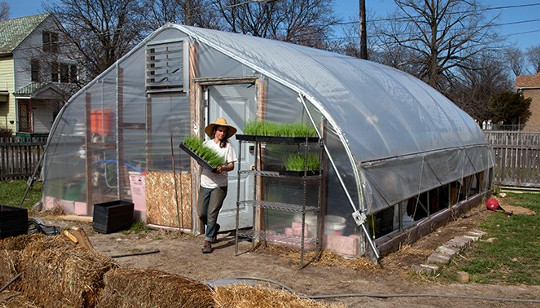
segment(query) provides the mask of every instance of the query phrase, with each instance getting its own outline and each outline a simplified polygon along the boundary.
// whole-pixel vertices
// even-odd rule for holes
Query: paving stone
[[[421,273],[430,274],[430,275],[434,274],[439,270],[439,266],[435,265],[427,264],[422,264],[420,265],[412,265],[412,268],[415,273],[419,274]]]
[[[439,246],[436,250],[436,252],[443,254],[449,255],[449,256],[453,257],[457,254],[459,254],[461,250],[459,248],[448,246]]]
[[[472,239],[466,237],[460,236],[458,237],[456,237],[450,240],[446,243],[446,246],[456,247],[458,248],[463,249],[469,246],[472,241]]]
[[[479,240],[481,238],[477,236],[467,235],[469,234],[465,235],[464,236],[464,237],[469,238],[474,242]]]
[[[468,272],[460,271],[458,271],[457,274],[457,280],[460,282],[465,283],[470,281],[470,276]]]
[[[481,237],[485,236],[487,233],[487,232],[479,230],[478,230],[474,229],[476,230],[472,230],[469,232],[473,232]]]
[[[450,262],[451,258],[451,256],[444,254],[438,253],[434,253],[430,255],[427,260],[428,263],[437,264],[447,264]]]

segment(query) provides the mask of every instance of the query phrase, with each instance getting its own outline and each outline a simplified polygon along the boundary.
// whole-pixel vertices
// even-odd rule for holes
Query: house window
[[[31,81],[34,82],[41,82],[40,73],[40,64],[39,60],[35,59],[32,59],[31,62]]]
[[[68,83],[69,81],[69,68],[68,64],[62,63],[60,65],[60,82],[64,83]]]
[[[184,75],[183,44],[182,40],[177,42],[172,42],[159,44],[149,45],[146,50],[146,86],[147,92],[176,92],[184,90]]]
[[[51,65],[51,82],[72,83],[76,83],[78,78],[77,71],[77,66],[65,63],[52,62]]]
[[[59,52],[59,37],[58,33],[53,32],[43,31],[42,36],[43,50],[44,52],[57,53]]]
[[[76,83],[78,79],[77,66],[75,65],[69,65],[69,82],[72,83]]]
[[[52,64],[51,62],[51,81],[54,82],[58,82],[59,80],[59,66],[57,62],[53,62]]]

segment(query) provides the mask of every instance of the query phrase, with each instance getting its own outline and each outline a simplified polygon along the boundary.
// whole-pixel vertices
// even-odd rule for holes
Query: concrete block
[[[292,223],[292,228],[295,229],[301,229],[302,227],[302,223],[300,222],[295,221],[293,222]],[[307,225],[306,226],[307,228]]]
[[[436,252],[454,257],[455,255],[459,254],[461,250],[459,248],[448,246],[439,246],[436,250]]]
[[[357,256],[360,252],[360,241],[358,237],[343,236],[339,235],[330,234],[328,235],[324,235],[323,248],[327,249],[342,255]]]
[[[427,262],[433,264],[447,264],[450,262],[451,258],[451,256],[444,254],[437,253],[433,253],[428,257]]]
[[[284,232],[286,233],[284,234],[290,236],[293,235],[293,229],[289,227],[288,227],[286,228],[285,228]]]

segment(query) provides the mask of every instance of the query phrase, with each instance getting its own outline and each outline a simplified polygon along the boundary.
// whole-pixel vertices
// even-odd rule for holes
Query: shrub
[[[0,128],[0,137],[12,137],[13,135],[13,131],[11,129],[5,128]]]

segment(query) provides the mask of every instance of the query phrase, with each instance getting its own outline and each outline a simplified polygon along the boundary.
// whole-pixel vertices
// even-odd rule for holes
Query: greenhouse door
[[[251,84],[237,84],[233,85],[228,85],[210,86],[206,88],[208,101],[206,113],[205,126],[214,121],[219,117],[225,118],[228,123],[238,129],[237,133],[241,133],[247,119],[253,119],[255,115],[255,87]],[[235,170],[228,173],[228,192],[222,208],[218,217],[218,221],[223,231],[230,230],[234,230],[236,226],[236,214],[237,186],[240,182],[240,194],[253,196],[253,177],[242,176],[238,182],[238,167],[240,162],[243,170],[254,164],[254,156],[248,152],[250,144],[244,142],[242,145],[242,161],[235,163]],[[240,208],[239,225],[240,228],[252,227],[253,213],[253,207],[249,206]],[[239,154],[239,144],[234,136],[229,139],[237,155]]]

